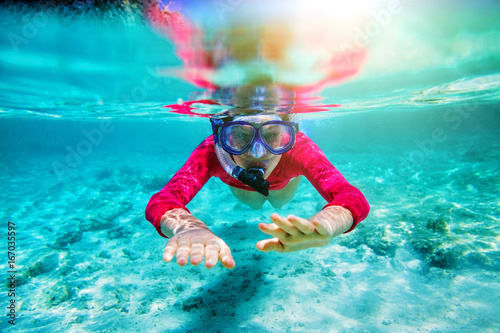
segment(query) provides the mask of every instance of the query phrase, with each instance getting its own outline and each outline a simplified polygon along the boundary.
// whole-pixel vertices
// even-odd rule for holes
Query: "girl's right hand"
[[[190,255],[190,263],[195,266],[199,264],[205,256],[205,267],[212,268],[220,261],[225,268],[231,269],[235,267],[235,263],[232,256],[230,248],[225,242],[210,231],[202,228],[190,229],[180,232],[171,238],[169,240],[164,251],[163,258],[166,262],[170,262],[176,254],[177,256],[177,264],[183,266],[187,264]]]

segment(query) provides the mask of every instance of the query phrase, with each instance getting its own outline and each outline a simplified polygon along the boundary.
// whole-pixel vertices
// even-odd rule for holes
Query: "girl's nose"
[[[265,155],[266,153],[266,149],[262,144],[261,142],[257,141],[253,143],[249,150],[249,155],[255,158],[259,158]]]

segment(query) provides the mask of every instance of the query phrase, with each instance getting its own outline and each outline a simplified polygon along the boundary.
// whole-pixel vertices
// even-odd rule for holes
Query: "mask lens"
[[[294,132],[292,128],[286,125],[282,124],[269,124],[267,125],[263,125],[260,130],[261,134],[261,138],[267,144],[271,151],[279,151],[288,147],[293,143],[293,138]]]
[[[246,150],[253,139],[255,131],[253,127],[249,125],[236,124],[234,125],[230,125],[226,127],[221,130],[221,137],[222,145],[231,149],[238,152]]]

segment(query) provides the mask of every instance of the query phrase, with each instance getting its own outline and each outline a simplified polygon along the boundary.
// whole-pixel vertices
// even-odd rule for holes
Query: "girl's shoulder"
[[[299,153],[303,154],[308,152],[310,153],[317,150],[318,146],[305,134],[301,131],[297,132],[295,144],[291,152],[295,153]],[[314,151],[309,151],[312,149]]]

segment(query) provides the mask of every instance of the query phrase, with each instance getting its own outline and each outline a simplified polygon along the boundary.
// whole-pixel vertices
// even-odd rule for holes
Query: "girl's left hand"
[[[293,252],[313,247],[319,247],[326,246],[335,237],[348,230],[353,225],[353,218],[351,213],[348,209],[338,206],[331,205],[325,208],[309,219],[306,219],[291,215],[286,218],[274,213],[270,216],[273,223],[268,224],[260,223],[258,226],[261,231],[275,238],[258,241],[257,248],[262,251]]]
[[[274,236],[274,238],[260,241],[256,244],[258,249],[265,252],[271,251],[282,252],[294,252],[313,247],[321,247],[328,244],[335,235],[329,223],[322,223],[313,218],[312,221],[292,215],[287,218],[281,216],[274,212],[271,216],[272,223],[268,224],[260,223],[258,226],[261,231],[269,235]]]

